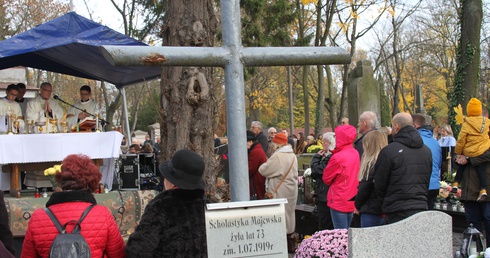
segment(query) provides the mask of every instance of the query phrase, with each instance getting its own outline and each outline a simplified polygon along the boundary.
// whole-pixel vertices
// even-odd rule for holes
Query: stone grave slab
[[[402,221],[388,225],[368,228],[353,228],[349,229],[349,257],[355,258],[402,257],[453,257],[452,228],[452,217],[440,211],[424,211],[416,214]]]

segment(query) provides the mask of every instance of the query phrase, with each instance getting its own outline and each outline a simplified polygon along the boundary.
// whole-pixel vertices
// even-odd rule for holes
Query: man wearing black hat
[[[126,246],[127,257],[207,257],[205,218],[204,211],[205,207],[203,174],[205,167],[202,157],[190,150],[179,150],[174,155],[172,159],[160,165],[160,172],[164,180],[165,191],[156,196],[147,206],[136,231],[130,236]]]

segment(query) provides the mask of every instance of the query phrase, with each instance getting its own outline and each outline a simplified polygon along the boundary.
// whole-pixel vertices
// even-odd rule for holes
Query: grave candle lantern
[[[469,257],[469,256],[474,254],[478,255],[479,253],[483,251],[483,247],[482,234],[477,229],[473,227],[473,224],[469,224],[471,225],[463,232],[463,241],[460,249],[462,257]]]

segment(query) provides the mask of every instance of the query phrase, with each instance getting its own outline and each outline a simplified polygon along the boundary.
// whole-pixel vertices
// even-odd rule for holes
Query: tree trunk
[[[337,125],[337,118],[336,120],[337,114],[337,106],[335,101],[334,100],[334,96],[333,81],[331,69],[331,66],[327,66],[326,65],[325,70],[327,77],[328,94],[328,98],[325,99],[325,106],[329,108],[326,109],[329,111],[330,125],[333,132],[334,129]]]
[[[323,129],[325,126],[325,117],[324,113],[325,107],[324,108],[325,94],[325,84],[324,75],[323,71],[324,71],[322,64],[317,66],[318,74],[317,72],[318,80],[318,90],[316,110],[315,129],[315,134],[318,138],[318,135],[322,133]]]
[[[215,188],[214,184],[218,171],[215,171],[217,163],[214,153],[213,133],[216,128],[215,119],[216,108],[213,99],[214,90],[211,81],[212,68],[192,67],[164,67],[162,71],[161,90],[162,117],[161,128],[162,152],[160,159],[169,160],[176,150],[188,149],[196,152],[203,156],[206,165],[205,176],[207,187],[207,191],[213,193]],[[196,47],[207,46],[212,46],[216,27],[216,19],[212,0],[182,0],[180,1],[167,1],[166,14],[164,20],[165,25],[162,32],[164,46],[192,46]]]
[[[466,107],[466,103],[473,97],[477,97],[477,90],[479,82],[480,62],[480,33],[482,22],[482,0],[467,0],[462,1],[461,34],[461,64],[464,65],[463,71],[461,75],[463,78],[463,86],[466,92],[465,96],[460,100],[463,100],[462,106]]]
[[[401,75],[402,71],[399,58],[398,45],[398,26],[396,20],[394,16],[392,16],[393,36],[393,40],[392,44],[393,50],[395,77],[394,90],[393,98],[393,102],[392,117],[397,114],[400,113],[399,107],[398,107],[400,100],[400,89]]]
[[[450,108],[448,113],[449,123],[451,125],[455,138],[459,135],[460,126],[456,124],[456,122],[454,118],[456,114],[453,108],[460,104],[466,113],[466,104],[472,96],[476,98],[479,73],[480,57],[480,32],[482,20],[482,0],[466,0],[461,2],[461,11],[460,18],[461,28],[461,33],[458,44],[457,55],[457,64],[454,82],[454,87],[448,93],[448,98],[450,101]]]
[[[308,85],[308,66],[303,66],[302,83],[303,88],[304,106],[304,132],[306,138],[310,133],[309,125],[309,104]]]

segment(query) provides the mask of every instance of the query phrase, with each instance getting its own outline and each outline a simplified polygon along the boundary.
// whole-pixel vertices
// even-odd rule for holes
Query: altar
[[[10,195],[16,197],[20,197],[20,184],[19,180],[20,176],[19,171],[28,171],[43,170],[55,164],[59,164],[68,154],[85,154],[94,160],[99,165],[103,164],[101,160],[119,158],[120,146],[123,135],[116,131],[92,133],[68,133],[46,134],[28,134],[6,135],[0,135],[0,164],[3,172],[10,173]],[[112,182],[113,170],[108,166],[104,166],[103,179],[110,176]]]

